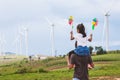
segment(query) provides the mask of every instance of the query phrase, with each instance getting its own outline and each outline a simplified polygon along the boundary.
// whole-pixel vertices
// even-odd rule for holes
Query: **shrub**
[[[20,65],[19,63],[18,67],[22,67],[21,63]]]
[[[23,67],[19,69],[14,73],[20,74],[29,73],[34,73],[36,71],[32,71],[32,68],[28,68],[30,67],[26,68],[28,67]]]
[[[25,68],[18,69],[15,73],[21,74],[26,73],[27,73],[27,68],[23,67]]]
[[[2,76],[1,72],[0,75],[1,76]]]
[[[37,71],[40,73],[46,73],[47,71],[42,68],[41,68]]]

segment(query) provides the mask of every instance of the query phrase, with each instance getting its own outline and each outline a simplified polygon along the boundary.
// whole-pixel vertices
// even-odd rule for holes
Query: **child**
[[[71,54],[76,54],[80,56],[90,56],[90,52],[88,47],[87,46],[87,41],[91,42],[92,40],[92,35],[91,33],[90,38],[87,38],[87,36],[85,32],[85,28],[83,24],[78,24],[77,27],[77,33],[74,37],[73,34],[72,30],[71,32],[71,37],[70,35],[71,40],[75,40],[74,39],[76,40],[75,45],[76,48],[68,53],[68,59],[67,60],[69,66],[70,63],[70,58]],[[88,64],[88,68],[90,68],[90,69],[94,67],[94,65],[92,64]]]

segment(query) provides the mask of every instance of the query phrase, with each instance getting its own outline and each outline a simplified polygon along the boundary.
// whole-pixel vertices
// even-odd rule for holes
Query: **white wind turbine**
[[[108,11],[105,15],[105,21],[104,19],[105,23],[105,28],[106,36],[105,34],[106,38],[106,45],[105,48],[106,46],[106,51],[109,51],[109,16],[110,16]]]
[[[16,50],[16,56],[18,53],[18,37],[20,36],[17,36],[11,45],[13,46],[11,47],[12,49],[15,44]]]
[[[28,28],[24,27],[25,28],[18,28],[18,33],[17,37],[14,42],[15,45],[16,43],[16,53],[22,54],[23,48],[23,42],[24,40],[25,48],[25,54],[27,58],[28,54]]]
[[[105,48],[106,46],[106,51],[109,51],[109,20],[110,12],[114,5],[116,1],[114,0],[112,1],[114,1],[110,8],[108,10],[104,15],[105,19],[104,17],[104,26],[105,32],[103,30],[103,36],[104,38],[104,33],[106,34],[105,36],[106,42],[105,46],[106,44]]]
[[[0,36],[0,55],[1,55],[5,56],[4,52],[6,51],[4,51],[6,42],[5,40],[5,37],[3,33],[1,33]]]
[[[25,45],[26,51],[25,49],[26,53],[25,51],[26,55],[27,58],[28,54],[28,28],[24,27],[24,33],[25,41]]]
[[[102,45],[105,46],[105,47],[106,51],[109,51],[109,19],[110,13],[115,4],[118,0],[112,0],[111,4],[109,4],[109,8],[108,8],[106,12],[105,10],[104,17],[104,23],[103,30],[102,41]],[[99,7],[98,7],[101,11],[103,14],[103,7],[102,6],[98,4],[96,5],[98,6],[99,5]],[[103,0],[99,0],[99,3],[103,2],[101,1]],[[104,44],[104,36],[105,38],[105,45]],[[105,2],[105,7],[107,5]],[[96,3],[98,3],[98,0],[96,0],[97,2]],[[109,2],[110,2],[110,1],[109,0]]]
[[[51,56],[54,56],[55,54],[55,47],[54,34],[54,30],[55,24],[51,22],[50,21],[46,16],[46,19],[48,23],[51,27],[51,33],[50,31],[51,39]]]
[[[22,38],[23,34],[21,29],[20,28],[18,33],[19,35],[18,40],[19,44],[19,48],[18,51],[19,49],[19,54],[22,54]]]
[[[22,40],[23,34],[20,28],[18,28],[18,31],[17,36],[14,41],[12,45],[14,46],[15,44],[16,48],[16,54],[17,54],[21,55],[22,53]]]

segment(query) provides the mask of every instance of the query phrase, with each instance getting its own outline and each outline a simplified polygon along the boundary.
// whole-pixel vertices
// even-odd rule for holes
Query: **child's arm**
[[[90,34],[90,38],[88,40],[90,43],[92,40],[92,34]]]
[[[73,40],[74,40],[73,33],[73,31],[71,31],[70,34],[70,39]]]

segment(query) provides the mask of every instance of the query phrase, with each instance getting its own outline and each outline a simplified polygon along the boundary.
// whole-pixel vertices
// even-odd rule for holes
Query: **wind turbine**
[[[104,17],[104,25],[106,36],[105,34],[106,39],[105,37],[106,41],[105,46],[106,44],[105,48],[106,46],[106,51],[109,51],[109,20],[110,12],[114,6],[114,5],[116,2],[116,0],[113,0],[112,4],[108,10],[108,12],[107,10],[105,14],[104,15],[105,19]],[[104,30],[103,32],[103,38],[104,36]]]
[[[105,21],[105,26],[106,38],[106,51],[109,51],[109,18],[110,14],[109,14],[113,7],[116,1],[114,0],[113,1],[113,2],[111,6],[107,12],[106,12],[104,16],[105,16],[104,23]]]
[[[18,53],[18,55],[22,54],[22,33],[20,28],[18,28],[18,31],[17,36],[13,42],[12,45],[13,46],[15,45],[16,49],[16,56]],[[12,48],[13,48],[13,47],[12,47]]]
[[[25,49],[26,53],[25,51],[26,55],[27,58],[28,54],[28,28],[24,27],[24,31],[25,43],[26,51]]]
[[[4,52],[6,52],[4,50],[6,41],[5,40],[4,34],[2,32],[0,35],[0,51],[1,49],[0,54],[1,55],[5,56]]]
[[[0,34],[0,57],[2,54],[2,34]]]
[[[110,16],[110,12],[118,0],[112,0],[112,1],[108,9],[106,9],[106,11],[103,11],[103,7],[98,4],[97,4],[97,6],[99,5],[99,7],[98,7],[101,10],[102,14],[103,12],[106,12],[104,13],[104,26],[103,26],[102,45],[105,46],[106,51],[109,51],[109,16]],[[104,38],[105,38],[105,45],[104,45]],[[107,4],[105,3],[105,7]],[[101,0],[99,0],[99,1],[101,1]],[[98,0],[95,0],[98,1]],[[95,2],[98,3],[98,2]],[[110,1],[109,2],[110,2]],[[100,2],[99,3],[100,3]]]
[[[24,27],[22,28],[18,28],[18,35],[14,42],[16,45],[16,53],[22,54],[22,50],[25,43],[25,52],[26,58],[28,55],[28,28]],[[23,45],[23,40],[24,38],[24,42],[25,42]]]
[[[18,53],[18,47],[19,49],[18,45],[18,41],[19,35],[17,35],[17,36],[11,45],[14,46],[15,44],[16,50],[16,56]],[[11,48],[13,48],[12,46]]]
[[[105,23],[106,31],[105,29],[106,35],[106,51],[109,51],[109,18],[110,14],[109,16],[109,10],[105,15]]]
[[[54,30],[55,24],[51,22],[50,21],[47,17],[46,19],[48,23],[51,27],[51,33],[50,31],[51,37],[51,56],[54,56],[55,54],[55,47],[54,34]]]
[[[22,40],[23,34],[21,28],[18,28],[17,36],[16,37],[12,44],[14,46],[15,44],[16,48],[16,54],[17,54],[21,55],[22,53]]]
[[[18,39],[19,43],[19,54],[22,54],[22,38],[23,34],[20,28],[19,30],[19,34],[18,32],[19,36],[18,38],[20,39]]]
[[[25,44],[25,54],[27,58],[28,54],[28,28],[26,27],[22,27],[19,33],[20,33],[20,50],[22,50],[22,38],[24,38]]]

